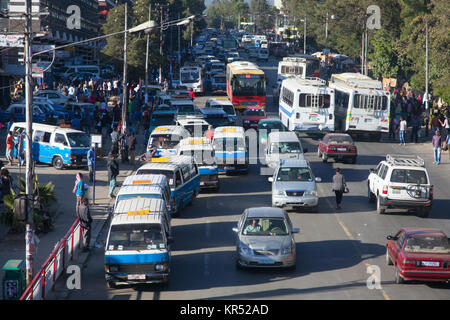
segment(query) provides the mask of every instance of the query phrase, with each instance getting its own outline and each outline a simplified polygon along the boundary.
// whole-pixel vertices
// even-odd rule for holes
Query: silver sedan
[[[245,210],[240,219],[237,226],[233,230],[237,235],[236,260],[236,265],[238,268],[245,267],[286,267],[294,269],[296,265],[296,245],[293,234],[301,231],[297,228],[293,228],[288,215],[285,211],[279,208],[264,207],[258,208],[250,208]]]

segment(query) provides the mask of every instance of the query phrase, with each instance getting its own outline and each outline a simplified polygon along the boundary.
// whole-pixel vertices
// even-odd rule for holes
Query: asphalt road
[[[403,226],[438,227],[450,236],[450,176],[449,172],[450,158],[443,154],[443,162],[440,166],[432,165],[432,151],[430,142],[402,146],[402,152],[420,155],[425,159],[430,176],[435,188],[435,201],[429,218],[420,218],[416,214],[398,210],[391,210],[385,215],[377,215],[374,204],[368,203],[366,184],[369,169],[375,167],[388,153],[399,153],[398,143],[385,141],[377,142],[357,141],[359,159],[354,165],[331,162],[325,165],[317,156],[317,137],[301,136],[303,145],[309,148],[305,158],[311,162],[314,174],[323,180],[318,185],[319,197],[319,213],[289,212],[293,225],[302,229],[295,237],[297,245],[297,267],[295,271],[273,270],[236,270],[234,261],[235,235],[232,230],[243,210],[250,207],[271,205],[271,186],[266,177],[260,175],[260,165],[251,165],[249,175],[221,176],[221,190],[217,193],[201,193],[191,206],[182,212],[181,216],[172,220],[175,241],[172,247],[172,266],[169,285],[165,288],[157,285],[108,289],[104,279],[103,248],[93,249],[82,275],[82,289],[70,292],[69,299],[93,300],[98,299],[132,300],[259,299],[301,300],[310,299],[380,300],[384,299],[437,300],[450,299],[450,285],[416,282],[400,285],[394,284],[394,268],[385,264],[386,235],[394,234]],[[343,209],[337,212],[334,207],[334,195],[331,190],[331,179],[337,166],[343,169],[350,192],[344,196]],[[272,104],[271,87],[276,79],[277,61],[272,58],[266,63],[259,63],[264,69],[269,80],[268,89],[268,111],[277,115],[278,107]],[[369,289],[367,285],[369,266],[379,266],[380,289]],[[201,106],[208,97],[200,97],[195,100]],[[105,241],[107,230],[105,229],[99,241]]]

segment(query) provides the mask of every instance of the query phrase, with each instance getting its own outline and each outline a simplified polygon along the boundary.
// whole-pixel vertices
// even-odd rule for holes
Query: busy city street
[[[213,311],[200,304],[207,300],[250,300],[255,312],[272,317],[275,308],[264,314],[263,301],[338,300],[450,300],[450,108],[447,4],[443,0],[415,1],[394,0],[389,5],[356,3],[346,0],[187,0],[77,0],[67,8],[57,1],[15,1],[21,4],[0,0],[0,22],[5,34],[0,36],[0,139],[0,229],[0,300],[200,301],[199,305],[173,308],[168,314],[212,317]]]
[[[389,154],[398,152],[398,142],[384,139],[380,142],[358,141],[358,162],[354,165],[331,162],[325,165],[316,155],[318,137],[310,137],[301,133],[301,140],[304,148],[309,148],[305,158],[310,162],[315,175],[323,179],[318,185],[319,197],[319,213],[313,213],[288,210],[294,226],[300,228],[300,233],[295,235],[297,250],[297,266],[295,271],[263,269],[251,270],[238,270],[235,266],[234,257],[236,246],[233,229],[244,209],[252,207],[271,206],[271,187],[266,176],[260,176],[261,165],[252,165],[248,175],[220,176],[221,184],[220,193],[208,192],[200,194],[193,204],[184,211],[180,217],[172,220],[174,237],[171,278],[166,288],[161,285],[108,289],[102,276],[104,267],[103,248],[95,249],[87,263],[88,267],[83,269],[82,290],[70,292],[69,299],[167,300],[216,299],[388,299],[450,299],[448,285],[428,283],[415,283],[399,286],[394,283],[394,269],[385,263],[386,236],[395,234],[401,227],[416,227],[439,228],[449,235],[450,231],[447,209],[450,192],[447,187],[450,175],[444,168],[450,165],[450,158],[444,154],[442,167],[431,166],[432,154],[430,143],[426,141],[416,144],[406,144],[406,152],[419,155],[424,158],[436,191],[432,211],[428,219],[423,219],[415,213],[409,213],[404,210],[391,210],[387,215],[377,215],[374,204],[368,203],[366,186],[369,169],[374,167]],[[335,167],[341,167],[351,193],[344,195],[342,210],[335,210],[335,197],[330,187]],[[367,271],[370,265],[378,266],[380,270],[381,289],[369,289],[366,283],[371,274]],[[277,59],[271,59],[260,64],[268,77],[269,84],[276,81]],[[203,96],[195,99],[195,104],[202,106],[209,96]],[[277,106],[268,102],[268,112],[276,114]],[[105,230],[98,241],[105,244],[107,235]]]

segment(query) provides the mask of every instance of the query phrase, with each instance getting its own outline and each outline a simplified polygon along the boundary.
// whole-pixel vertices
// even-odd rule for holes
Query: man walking
[[[89,172],[89,182],[92,183],[93,181],[93,177],[94,171],[93,169],[95,160],[94,151],[94,147],[91,147],[89,151],[87,153],[87,161]]]
[[[116,177],[118,176],[119,172],[119,165],[116,159],[117,158],[117,154],[111,154],[110,152],[109,157],[107,164],[108,175],[109,187],[109,194],[108,198],[112,200],[114,196],[115,197],[113,193],[116,186]]]
[[[12,166],[13,164],[14,143],[14,140],[12,131],[9,131],[6,141],[6,157],[9,162],[9,165]]]
[[[341,174],[341,170],[338,168],[336,168],[336,173],[333,177],[333,181],[332,188],[335,193],[337,209],[341,209],[341,204],[344,191],[346,187],[345,177]]]
[[[111,136],[111,146],[110,153],[114,154],[118,154],[119,150],[119,141],[120,135],[117,127],[115,127],[114,126],[113,131],[110,136]]]
[[[434,163],[436,164],[440,164],[441,155],[442,141],[439,130],[435,130],[435,134],[432,139],[432,142],[434,154]]]
[[[89,246],[91,234],[91,227],[92,219],[88,205],[88,199],[84,198],[81,203],[77,208],[76,211],[77,217],[78,217],[80,221],[80,225],[82,233],[83,248],[83,252],[85,252],[89,251]]]
[[[129,163],[130,165],[134,165],[135,157],[136,142],[136,138],[134,132],[130,132],[128,139],[129,157]]]
[[[405,143],[405,139],[407,127],[407,123],[405,119],[402,116],[400,119],[399,129],[399,133],[400,145],[406,145]]]

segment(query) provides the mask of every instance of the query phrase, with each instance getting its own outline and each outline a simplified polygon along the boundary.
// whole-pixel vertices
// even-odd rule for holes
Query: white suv
[[[387,155],[385,160],[380,162],[375,169],[371,169],[368,179],[368,196],[369,202],[377,201],[377,213],[384,214],[386,209],[395,208],[414,210],[418,211],[423,218],[428,216],[432,206],[433,196],[433,187],[430,182],[429,176],[423,159],[417,156],[403,155]]]

